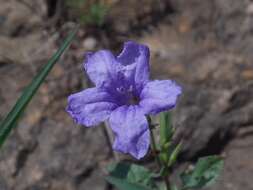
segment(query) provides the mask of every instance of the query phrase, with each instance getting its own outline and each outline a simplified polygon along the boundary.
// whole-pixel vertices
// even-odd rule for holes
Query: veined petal
[[[115,81],[119,80],[120,74],[122,75],[120,72],[121,65],[117,62],[115,57],[114,56],[110,51],[105,50],[101,50],[99,51],[94,53],[90,53],[86,54],[86,62],[84,63],[84,67],[88,75],[91,80],[96,86],[97,87],[106,87],[112,85]]]
[[[160,112],[168,110],[174,107],[178,98],[182,91],[180,86],[175,83],[174,81],[168,80],[155,80],[147,83],[144,87],[141,93],[140,97],[141,101],[140,100],[140,105],[144,111],[145,114],[156,114]]]
[[[148,127],[148,123],[144,115],[138,107],[139,106],[122,106],[113,111],[110,117],[109,122],[110,120],[110,125],[115,135],[115,139],[114,144],[113,146],[114,150],[119,151],[123,153],[129,153],[133,156],[138,159],[142,158],[147,152],[149,147],[150,141],[150,135]]]
[[[114,101],[111,95],[105,91],[101,89],[95,88],[90,88],[83,91],[73,94],[68,97],[68,105],[66,110],[72,117],[74,119],[76,123],[84,125],[89,127],[90,126],[94,126],[107,119],[112,111],[113,110],[117,107],[117,105]]]
[[[147,46],[130,41],[125,43],[122,52],[118,55],[117,59],[123,66],[124,64],[124,72],[126,79],[127,80],[131,81],[135,88],[138,92],[142,89],[143,85],[148,81],[149,77],[150,70],[149,61],[150,56],[149,49]]]

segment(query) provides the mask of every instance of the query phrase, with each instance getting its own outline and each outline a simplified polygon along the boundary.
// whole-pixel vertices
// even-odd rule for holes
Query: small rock
[[[0,12],[1,17],[0,20],[1,27],[0,28],[0,34],[3,34],[7,36],[15,35],[19,32],[20,32],[21,27],[23,31],[28,31],[40,25],[43,19],[47,12],[47,8],[45,3],[46,2],[42,0],[34,1],[30,1],[22,2],[17,0],[14,0],[10,1],[1,1]]]
[[[97,40],[96,39],[92,37],[89,37],[85,39],[83,43],[83,47],[88,50],[92,50],[96,47],[97,43]]]
[[[250,15],[252,15],[253,13],[253,3],[250,3],[248,7],[247,8],[246,12]]]
[[[251,80],[253,79],[253,70],[252,69],[250,70],[244,70],[241,74],[241,75],[244,79]]]

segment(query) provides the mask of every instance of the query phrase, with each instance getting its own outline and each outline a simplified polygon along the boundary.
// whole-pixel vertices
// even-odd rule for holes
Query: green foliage
[[[180,142],[174,149],[170,155],[169,158],[168,165],[169,167],[173,165],[176,161],[181,150],[182,145]]]
[[[19,98],[14,106],[5,119],[1,122],[0,129],[0,147],[1,147],[7,138],[11,131],[15,126],[17,122],[18,119],[23,112],[35,93],[36,93],[38,89],[45,79],[48,74],[60,57],[65,50],[70,44],[74,37],[77,31],[77,29],[73,31],[72,31],[66,39],[63,44],[58,50],[50,59],[48,62],[37,75],[33,78],[32,82],[28,85],[22,94]]]
[[[172,185],[171,190],[178,190],[177,186],[176,185]]]
[[[172,184],[170,185],[170,189],[167,188],[167,186],[164,181],[160,181],[162,182],[159,182],[159,188],[157,189],[162,190],[179,190],[176,185]]]
[[[109,176],[106,177],[106,180],[110,183],[114,185],[121,190],[146,190],[157,189],[157,187],[152,177],[153,175],[150,171],[143,167],[135,164],[121,163],[117,163],[119,164],[112,164],[107,168],[109,172]]]
[[[152,190],[147,187],[136,184],[131,183],[126,180],[117,178],[115,177],[109,176],[108,175],[105,179],[110,183],[114,185],[121,190]]]
[[[104,23],[104,19],[108,10],[108,6],[102,3],[95,3],[89,4],[87,0],[66,0],[66,2],[67,6],[73,10],[73,12],[75,12],[81,23],[86,24],[93,24],[99,26],[100,26]]]
[[[170,142],[171,139],[173,135],[174,131],[174,130],[171,123],[171,114],[168,112],[162,112],[160,115],[160,144],[162,148],[166,143]]]
[[[93,4],[90,8],[89,12],[90,13],[85,16],[86,15],[82,15],[81,20],[85,23],[91,24],[94,23],[99,26],[103,25],[105,14],[106,16],[107,8],[105,5],[101,4]]]
[[[183,189],[197,189],[202,188],[206,186],[208,186],[214,183],[215,181],[219,176],[223,168],[224,162],[222,158],[218,156],[207,156],[209,157],[204,157],[199,159],[195,167],[192,171],[185,172],[181,174],[181,178],[183,183]]]
[[[171,113],[169,112],[162,112],[160,115],[160,143],[161,151],[159,156],[162,162],[166,165],[171,166],[175,162],[180,150],[181,146],[182,145],[177,146],[174,148],[171,142],[175,130],[172,125],[171,118]]]

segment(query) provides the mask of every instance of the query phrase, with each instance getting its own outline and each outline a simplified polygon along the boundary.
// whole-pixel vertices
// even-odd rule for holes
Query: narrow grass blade
[[[45,79],[45,78],[58,60],[65,50],[70,44],[74,37],[76,33],[78,28],[74,29],[65,40],[63,44],[58,50],[50,59],[48,62],[37,75],[33,78],[32,82],[28,85],[22,94],[19,98],[14,106],[5,119],[1,122],[0,129],[0,147],[1,147],[10,133],[11,131],[14,127],[16,122],[20,115],[24,110],[42,83]]]

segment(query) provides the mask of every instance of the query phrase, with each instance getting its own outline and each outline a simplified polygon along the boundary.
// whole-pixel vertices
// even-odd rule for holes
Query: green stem
[[[168,178],[168,175],[164,176],[163,175],[163,179],[166,185],[166,189],[168,190],[172,189],[170,187],[170,182]]]
[[[150,132],[151,141],[151,145],[152,151],[155,157],[157,163],[160,169],[161,169],[164,167],[167,171],[168,169],[167,165],[163,164],[160,159],[159,157],[158,150],[156,145],[155,136],[152,129],[152,125],[151,118],[148,116],[147,115],[148,124]],[[162,176],[164,181],[166,185],[166,190],[170,190],[170,182],[168,178],[168,175],[164,176]]]
[[[151,125],[149,121],[149,126],[151,141],[151,146],[153,154],[160,169],[162,166],[162,164],[159,158],[158,151],[157,147],[156,146],[155,138]]]

